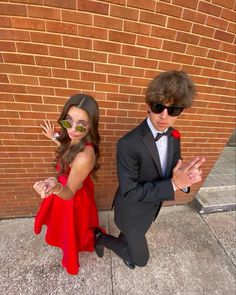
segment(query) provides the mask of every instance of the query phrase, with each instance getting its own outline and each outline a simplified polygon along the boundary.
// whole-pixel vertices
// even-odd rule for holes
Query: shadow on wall
[[[227,143],[227,146],[236,147],[236,128],[235,128],[232,134]]]

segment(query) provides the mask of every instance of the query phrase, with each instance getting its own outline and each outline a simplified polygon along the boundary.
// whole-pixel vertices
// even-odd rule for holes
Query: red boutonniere
[[[173,131],[171,133],[172,136],[177,139],[180,139],[181,136],[179,131],[175,129],[173,129]]]

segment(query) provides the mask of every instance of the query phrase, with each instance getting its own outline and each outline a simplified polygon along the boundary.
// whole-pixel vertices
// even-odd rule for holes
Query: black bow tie
[[[166,136],[168,136],[170,132],[169,133],[169,129],[165,132],[161,133],[157,133],[156,138],[155,136],[155,141],[158,141],[161,137]]]

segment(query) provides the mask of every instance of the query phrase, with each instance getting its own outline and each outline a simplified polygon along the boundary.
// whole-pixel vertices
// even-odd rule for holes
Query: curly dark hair
[[[78,153],[84,150],[86,144],[91,143],[94,148],[96,159],[95,165],[92,172],[93,177],[96,178],[96,172],[99,168],[98,159],[100,154],[99,151],[99,147],[100,137],[98,129],[99,119],[99,108],[97,103],[93,97],[89,95],[81,94],[76,94],[68,99],[63,108],[60,116],[58,122],[60,125],[60,121],[65,119],[69,110],[73,105],[83,110],[88,114],[90,122],[90,126],[88,134],[80,140],[81,141],[77,144],[70,146],[70,141],[71,141],[65,128],[62,128],[59,136],[57,139],[61,144],[56,151],[55,167],[58,163],[60,168],[58,175],[61,175],[67,173],[69,166],[73,161]]]
[[[181,106],[187,108],[191,107],[192,103],[193,103],[193,99],[196,93],[196,89],[193,83],[187,74],[183,71],[178,71],[174,70],[172,71],[164,72],[154,78],[150,83],[146,91],[146,95],[145,99],[146,103],[150,105],[150,103],[155,102],[163,103],[164,104],[169,103],[174,105]]]

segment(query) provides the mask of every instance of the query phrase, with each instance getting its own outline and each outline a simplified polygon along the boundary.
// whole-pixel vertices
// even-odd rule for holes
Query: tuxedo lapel
[[[159,156],[155,141],[149,128],[146,122],[143,122],[142,127],[146,129],[146,132],[144,133],[142,138],[145,145],[147,149],[151,155],[160,176],[163,177],[161,165]]]

